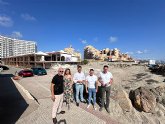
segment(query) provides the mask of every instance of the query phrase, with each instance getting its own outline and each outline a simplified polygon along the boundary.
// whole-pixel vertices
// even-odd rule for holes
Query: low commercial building
[[[23,55],[10,57],[4,58],[2,58],[2,60],[3,64],[8,65],[19,67],[29,68],[33,67],[37,67],[50,68],[55,64],[57,63],[62,64],[77,64],[81,62],[81,57],[73,55],[63,51],[59,51],[57,52],[51,52],[47,53],[39,52],[36,53]]]

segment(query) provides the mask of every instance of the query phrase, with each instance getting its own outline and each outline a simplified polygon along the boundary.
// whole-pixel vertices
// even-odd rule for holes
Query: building
[[[0,36],[0,58],[4,58],[9,56],[13,56],[13,50],[14,40],[11,38]]]
[[[77,64],[81,62],[80,57],[76,56],[72,54],[70,54],[61,50],[62,51],[54,52],[50,52],[46,53],[40,52],[30,54],[15,56],[4,58],[2,58],[2,60],[3,64],[8,65],[19,67],[27,68],[36,67],[50,68],[56,64],[58,63],[59,64]]]
[[[30,41],[15,39],[3,36],[0,35],[0,58],[4,58],[13,56],[17,56],[27,54],[33,53],[37,52],[37,46],[35,42],[34,41]]]
[[[24,55],[24,54],[35,53],[37,52],[37,48],[36,43],[32,41],[18,40],[14,40],[14,45],[13,49],[14,53],[13,51],[13,56]]]

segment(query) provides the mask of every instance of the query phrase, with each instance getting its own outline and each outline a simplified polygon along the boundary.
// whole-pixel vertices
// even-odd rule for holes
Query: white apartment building
[[[37,52],[37,46],[35,42],[34,41],[30,41],[15,39],[7,37],[1,36],[0,34],[0,58],[4,58],[8,57],[21,55],[33,53]]]
[[[24,54],[35,53],[37,52],[37,48],[36,43],[32,41],[18,40],[14,40],[14,44],[13,51],[14,51],[13,56],[24,55]]]

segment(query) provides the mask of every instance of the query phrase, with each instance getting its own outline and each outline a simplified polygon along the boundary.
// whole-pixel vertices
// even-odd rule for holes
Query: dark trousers
[[[111,86],[107,87],[105,87],[101,86],[101,107],[105,107],[104,106],[105,103],[105,106],[107,108],[109,108],[110,98],[110,94]],[[105,100],[105,94],[106,96],[106,105],[105,102],[104,102]]]

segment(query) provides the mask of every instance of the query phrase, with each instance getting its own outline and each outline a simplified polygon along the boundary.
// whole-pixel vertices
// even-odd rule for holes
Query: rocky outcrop
[[[133,105],[137,110],[146,112],[151,113],[153,112],[156,105],[156,99],[152,92],[148,89],[144,87],[140,87],[135,90],[130,91],[130,98],[132,102]]]
[[[129,98],[128,93],[127,95],[126,91],[122,90],[118,90],[120,91],[117,91],[115,98],[117,102],[118,100],[119,105],[122,109],[122,110],[126,112],[130,112],[132,108],[131,100]]]
[[[101,60],[105,60],[120,61],[133,61],[133,60],[128,54],[124,54],[120,52],[120,50],[116,48],[111,50],[112,49],[106,48],[102,50],[99,50],[90,45],[89,45],[85,47],[84,50],[84,59],[88,59]]]
[[[100,53],[101,52],[92,46],[90,44],[88,47],[87,45],[84,49],[84,58],[87,59],[101,59]]]
[[[156,99],[156,101],[164,106],[165,106],[165,86],[163,85],[164,86],[159,86],[155,88],[150,89],[151,92],[155,95]]]
[[[76,49],[72,48],[71,44],[70,47],[66,48],[64,48],[64,52],[69,53],[67,54],[71,54],[80,58],[81,60],[81,53],[74,50]]]
[[[154,65],[148,68],[152,71],[151,72],[165,76],[165,65]]]

